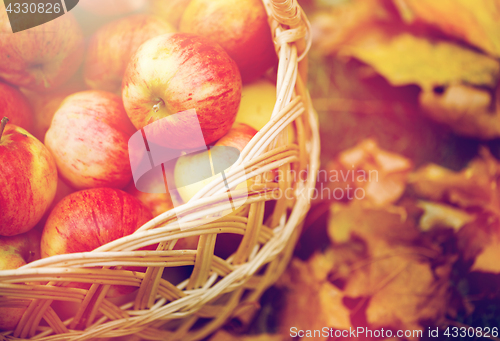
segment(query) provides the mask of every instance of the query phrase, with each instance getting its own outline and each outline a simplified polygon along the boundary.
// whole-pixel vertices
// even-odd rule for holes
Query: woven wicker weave
[[[296,0],[264,0],[279,57],[277,80],[277,100],[271,121],[259,131],[243,151],[237,163],[246,169],[246,173],[231,169],[226,172],[227,179],[232,185],[250,178],[254,181],[247,196],[238,197],[238,190],[231,192],[233,201],[246,200],[243,206],[234,213],[203,225],[206,214],[221,211],[219,203],[226,196],[223,183],[215,181],[208,185],[189,202],[156,218],[143,226],[134,234],[115,241],[90,252],[55,256],[33,262],[15,270],[0,271],[0,309],[7,307],[27,308],[16,329],[2,334],[9,339],[66,340],[83,340],[131,336],[136,339],[159,340],[196,340],[204,337],[219,327],[232,315],[248,319],[264,290],[274,283],[288,264],[305,216],[309,208],[309,201],[319,163],[319,139],[316,118],[305,84],[307,69],[306,53],[309,47],[309,24]],[[214,255],[215,242],[220,233],[243,235],[242,240],[236,252],[225,260]],[[135,286],[139,288],[129,301],[118,303],[105,297],[109,286],[118,284]],[[180,266],[192,266],[193,270],[180,284],[174,285],[162,277],[165,272]],[[50,305],[55,301],[76,305],[76,312],[63,322]],[[176,240],[190,236],[200,236],[197,250],[173,250]],[[280,176],[278,182],[267,180],[271,172],[277,169],[283,174],[301,174],[305,176]],[[146,273],[122,270],[126,266],[148,266]],[[159,243],[157,251],[133,251],[142,247]],[[68,283],[93,283],[89,290],[76,288]],[[289,145],[289,125],[295,130],[295,143]],[[182,215],[185,221],[182,229],[175,221]],[[283,195],[288,190],[295,195]]]

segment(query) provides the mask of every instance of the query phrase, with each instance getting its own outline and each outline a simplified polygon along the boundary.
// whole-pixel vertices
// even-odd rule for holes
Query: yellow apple
[[[242,91],[242,96],[239,109],[236,118],[236,122],[245,123],[257,130],[262,129],[270,120],[276,101],[276,86],[268,80],[263,79],[243,86]]]
[[[165,20],[171,24],[176,28],[178,28],[181,18],[186,8],[191,0],[171,0],[167,1],[163,0],[150,0],[150,5],[149,12]]]
[[[257,130],[261,130],[270,120],[277,99],[276,92],[276,86],[268,80],[262,79],[243,86],[242,91],[242,96],[238,113],[237,112],[236,122],[247,124]],[[288,141],[291,145],[295,140],[295,134],[293,129],[289,125],[288,134]]]
[[[40,258],[40,233],[35,230],[30,230],[29,232],[9,237],[0,237],[0,270],[16,269],[30,262]],[[10,308],[2,308],[0,311],[0,330],[13,330],[16,326],[27,308],[21,308],[14,307]]]
[[[189,183],[191,178],[199,176],[199,170],[205,168],[207,160],[210,160],[210,155],[208,151],[203,151],[203,152],[190,155],[186,155],[179,158],[175,166],[174,173],[174,179],[179,193],[183,201],[186,202],[190,200],[197,192],[216,178],[218,174],[200,181],[183,186],[182,184]],[[233,147],[237,149],[241,152],[251,139],[257,132],[254,128],[242,123],[236,123],[229,131],[229,132],[216,143],[215,146],[224,146]],[[227,153],[232,153],[229,149]],[[222,155],[224,158],[226,155]]]

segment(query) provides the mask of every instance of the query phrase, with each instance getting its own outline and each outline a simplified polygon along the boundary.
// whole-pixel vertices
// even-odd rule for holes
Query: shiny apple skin
[[[12,33],[6,12],[1,10],[4,4],[0,4],[0,78],[15,85],[38,91],[49,91],[65,83],[77,71],[83,59],[84,47],[84,38],[80,27],[73,15],[69,13],[46,23],[14,34]]]
[[[95,188],[72,193],[61,200],[52,211],[48,218],[42,234],[41,245],[41,254],[43,258],[59,254],[91,251],[98,247],[117,239],[131,234],[141,226],[153,218],[151,211],[137,199],[122,190],[109,188]]]
[[[278,59],[276,54],[266,11],[261,0],[192,0],[187,7],[182,16],[179,28],[180,32],[188,32],[202,35],[213,40],[222,46],[238,66],[244,83],[248,83],[258,78],[268,69],[277,64]]]
[[[114,94],[102,91],[89,90],[73,94],[66,98],[54,115],[51,125],[45,136],[45,144],[54,156],[59,172],[60,177],[69,185],[76,189],[104,187],[122,188],[131,180],[132,176],[128,153],[128,141],[131,135],[136,131],[125,112],[120,98]]]
[[[11,236],[27,232],[36,225],[52,202],[56,193],[57,181],[57,169],[53,158],[48,149],[39,141],[24,129],[12,124],[7,124],[0,140],[0,235]]]
[[[76,192],[69,195],[59,202],[49,215],[42,234],[41,243],[41,254],[43,258],[60,254],[92,251],[98,247],[120,238],[131,234],[144,224],[153,218],[150,210],[137,199],[122,190],[107,188],[96,188]],[[108,296],[114,297],[129,293],[137,289],[135,286],[111,286]],[[75,283],[71,286],[86,287],[88,285]],[[145,269],[135,267],[131,270],[139,271]]]
[[[31,133],[33,131],[34,121],[34,116],[32,108],[26,96],[19,90],[15,87],[3,82],[0,82],[0,119],[8,116],[10,124],[14,124],[26,130]]]
[[[175,31],[171,25],[157,17],[149,15],[139,14],[130,16],[113,21],[99,28],[91,38],[89,44],[84,64],[84,76],[86,84],[93,89],[103,90],[113,92],[117,92],[121,91],[121,86],[124,73],[128,63],[133,53],[146,41],[157,36]]]
[[[175,33],[160,36],[149,40],[140,47],[129,63],[123,80],[122,93],[125,109],[135,127],[139,129],[155,121],[162,119],[162,130],[168,138],[164,146],[180,149],[193,148],[216,141],[230,129],[236,117],[241,97],[241,78],[236,64],[220,46],[206,38],[197,35],[185,33]],[[205,142],[193,140],[196,124],[182,115],[172,115],[190,109],[195,109]],[[160,102],[159,110],[155,112],[153,107]]]

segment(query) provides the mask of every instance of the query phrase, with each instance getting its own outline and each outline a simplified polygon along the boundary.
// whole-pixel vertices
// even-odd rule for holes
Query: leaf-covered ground
[[[309,87],[319,118],[322,137],[322,168],[317,185],[318,195],[313,204],[290,266],[277,284],[266,292],[259,303],[261,308],[255,318],[245,321],[234,320],[209,339],[214,340],[290,340],[290,328],[312,330],[327,327],[341,330],[358,327],[391,330],[423,330],[423,337],[389,338],[385,340],[431,340],[426,331],[437,328],[441,339],[474,340],[482,337],[444,337],[447,328],[500,329],[500,0],[304,0],[300,2],[312,22],[314,42],[309,58]],[[318,336],[304,340],[333,340],[337,338]],[[360,337],[351,340],[380,340],[384,338]],[[490,332],[490,340],[499,337]]]

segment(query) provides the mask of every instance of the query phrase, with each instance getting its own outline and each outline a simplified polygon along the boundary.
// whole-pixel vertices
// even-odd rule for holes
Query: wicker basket
[[[66,340],[82,340],[130,336],[134,339],[159,340],[198,340],[211,333],[231,317],[248,318],[254,310],[263,291],[275,282],[287,265],[300,232],[303,220],[309,208],[311,191],[314,187],[319,163],[319,138],[316,118],[305,84],[307,69],[306,54],[310,43],[309,24],[296,0],[264,0],[279,57],[277,80],[277,100],[271,120],[252,140],[243,151],[238,163],[246,169],[246,173],[229,170],[226,174],[228,182],[235,184],[252,178],[253,183],[247,196],[238,197],[237,191],[231,193],[234,201],[245,200],[244,204],[234,213],[204,224],[203,220],[208,214],[222,210],[218,204],[225,195],[223,185],[215,181],[208,185],[189,202],[176,209],[176,213],[168,211],[143,226],[134,234],[115,241],[90,252],[55,256],[33,262],[15,270],[0,271],[0,307],[27,308],[16,329],[2,334],[9,339]],[[215,243],[219,233],[243,235],[237,251],[225,260],[214,255]],[[105,297],[109,286],[118,284],[134,286],[140,288],[126,302],[117,302]],[[192,270],[180,284],[174,285],[161,276],[170,269],[183,266],[192,266]],[[173,250],[176,240],[190,236],[200,236],[197,250]],[[77,306],[71,316],[62,321],[51,305],[55,301]],[[128,266],[147,266],[146,273],[121,269]],[[180,228],[176,221],[180,213],[184,218],[184,226],[192,224],[192,229]],[[134,251],[142,247],[158,243],[157,251]],[[67,285],[76,282],[92,284],[88,290]],[[296,142],[289,144],[288,133],[290,125],[295,131]],[[279,181],[266,180],[280,169]],[[288,176],[293,172],[304,176]],[[286,192],[294,195],[281,195]]]

